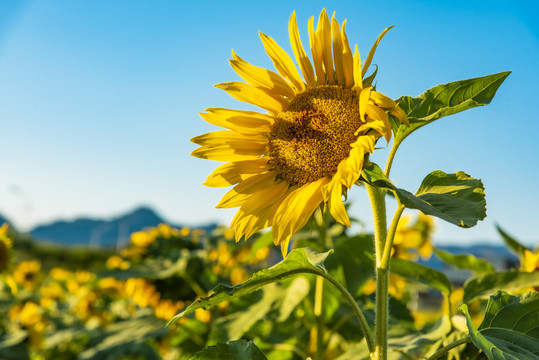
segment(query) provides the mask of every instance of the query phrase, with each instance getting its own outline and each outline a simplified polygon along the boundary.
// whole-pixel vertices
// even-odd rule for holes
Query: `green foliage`
[[[523,245],[504,231],[499,225],[496,225],[497,231],[498,231],[507,247],[520,257],[523,257],[526,250],[530,250],[525,246]]]
[[[175,316],[169,321],[168,326],[172,325],[181,318],[193,312],[197,309],[202,308],[207,309],[220,303],[236,297],[251,293],[260,289],[265,285],[284,279],[290,276],[302,273],[321,274],[326,272],[323,262],[332,251],[323,253],[319,253],[307,248],[302,248],[291,251],[285,259],[271,268],[262,270],[254,274],[244,283],[234,286],[229,286],[221,284],[214,288],[211,296],[202,298],[194,302],[183,311]]]
[[[402,259],[396,258],[392,258],[391,263],[391,270],[396,274],[406,278],[412,281],[416,281],[441,292],[447,295],[451,294],[451,284],[446,275],[426,266]]]
[[[474,272],[479,274],[484,273],[491,273],[497,271],[492,264],[485,260],[477,258],[475,256],[468,254],[461,254],[457,255],[438,249],[434,249],[435,254],[443,261],[459,269],[466,270],[470,270]]]
[[[264,360],[268,360],[261,350],[257,348],[253,341],[237,340],[235,341],[231,341],[227,343],[219,343],[214,346],[211,346],[197,353],[191,360],[231,360],[235,359]]]
[[[408,208],[420,210],[425,214],[435,216],[458,226],[466,228],[475,226],[478,221],[486,218],[486,203],[483,185],[481,181],[473,178],[463,172],[458,172],[454,174],[447,174],[442,171],[434,171],[425,177],[415,195],[405,190],[397,188],[390,181],[376,164],[370,164],[363,169],[363,180],[374,186],[393,191],[400,203]]]
[[[482,77],[475,78],[438,85],[426,91],[418,97],[403,96],[396,100],[399,105],[408,116],[410,127],[403,124],[397,119],[391,116],[391,123],[395,142],[400,143],[409,135],[416,130],[445,116],[451,115],[465,110],[484,105],[489,104],[495,95],[498,88],[511,72],[507,71]]]
[[[489,299],[484,320],[477,329],[473,323],[465,304],[460,309],[465,314],[470,335],[473,343],[485,353],[490,360],[534,360],[539,358],[539,293],[531,292],[519,297],[513,296],[504,291],[498,291]]]
[[[477,298],[487,297],[495,291],[502,289],[509,291],[519,290],[520,289],[530,287],[539,286],[539,272],[504,271],[502,272],[498,272],[486,274],[469,279],[464,285],[464,294],[463,301],[467,303]]]

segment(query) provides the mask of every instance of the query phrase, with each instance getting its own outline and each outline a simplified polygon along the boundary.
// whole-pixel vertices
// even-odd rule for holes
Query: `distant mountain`
[[[80,218],[72,221],[56,221],[52,223],[38,226],[30,231],[30,235],[35,239],[39,241],[48,241],[58,243],[64,245],[88,245],[104,247],[112,247],[118,244],[127,244],[131,233],[142,230],[143,228],[156,226],[160,223],[167,222],[149,207],[141,207],[124,215],[107,220],[103,219]]]

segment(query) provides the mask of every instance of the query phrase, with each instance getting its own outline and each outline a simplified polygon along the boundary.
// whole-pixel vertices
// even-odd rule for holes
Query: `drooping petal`
[[[242,206],[253,194],[266,189],[274,185],[275,173],[271,171],[270,172],[259,174],[249,178],[235,186],[235,187],[225,194],[219,203],[215,208],[230,208]]]
[[[323,196],[320,188],[329,182],[329,178],[325,177],[310,183],[308,183],[290,193],[287,197],[281,204],[277,210],[273,225],[273,231],[274,243],[278,244],[284,241],[303,227],[306,223],[317,207],[323,200]]]
[[[292,83],[296,88],[296,92],[300,92],[306,89],[305,85],[301,79],[298,71],[290,57],[272,38],[260,32],[259,33],[262,41],[265,48],[266,52],[271,59],[276,69],[281,75]]]
[[[251,85],[241,82],[229,82],[215,85],[215,87],[226,91],[231,96],[240,101],[246,102],[267,110],[276,114],[280,112],[287,104],[287,100],[279,101],[277,100],[263,91]]]
[[[335,13],[333,13],[331,24],[332,28],[333,48],[333,55],[335,71],[337,79],[337,84],[343,86],[345,81],[343,62],[343,48],[342,35],[340,29],[339,23],[335,18]]]
[[[394,116],[398,118],[401,122],[408,126],[410,125],[407,114],[397,105],[396,107],[390,110],[390,113]]]
[[[231,65],[238,75],[250,84],[256,87],[264,89],[271,95],[278,96],[284,96],[290,99],[295,96],[294,90],[288,82],[279,75],[267,69],[261,68],[248,63],[233,52],[232,53],[234,60],[230,60]]]
[[[198,113],[204,120],[213,125],[227,128],[243,134],[264,134],[269,132],[274,121],[274,118],[268,115],[252,111],[246,111],[217,108],[206,108],[207,113]]]
[[[354,84],[354,71],[353,56],[345,30],[346,20],[344,20],[342,26],[342,34],[343,52],[342,56],[343,68],[344,75],[346,88],[352,88]]]
[[[384,110],[377,106],[371,103],[368,103],[366,111],[368,116],[373,119],[383,121],[386,127],[386,129],[384,133],[383,134],[388,143],[391,139],[392,132],[391,131],[391,126],[389,122],[389,118],[387,113]]]
[[[326,80],[324,71],[323,66],[323,62],[321,45],[318,40],[315,33],[313,23],[315,17],[311,17],[308,23],[309,35],[311,51],[317,80],[319,86],[326,84]]]
[[[346,209],[342,200],[342,179],[338,176],[334,176],[332,180],[326,185],[322,187],[322,192],[324,197],[324,201],[328,202],[328,207],[331,214],[335,219],[336,221],[350,228],[351,224],[349,218],[347,214]]]
[[[377,105],[381,107],[381,108],[388,109],[388,110],[397,106],[396,102],[390,98],[383,94],[379,92],[372,90],[370,96],[371,100]]]
[[[362,73],[361,71],[362,76],[366,73],[370,65],[377,47],[380,42],[386,33],[394,26],[389,26],[391,27],[386,28],[379,36],[372,47],[364,64],[362,68]]]
[[[369,88],[362,89],[360,95],[359,101],[359,105],[360,117],[363,122],[365,122],[365,115],[367,110],[367,106],[370,98],[370,94],[372,89],[371,87],[367,87]]]
[[[314,71],[310,61],[302,45],[296,20],[295,11],[291,15],[289,22],[289,35],[291,44],[296,60],[299,65],[302,72],[304,78],[309,88],[313,88],[316,84],[315,83]]]
[[[234,185],[245,179],[247,177],[267,171],[272,167],[268,163],[268,159],[265,157],[253,160],[238,161],[226,163],[215,169],[206,180],[203,185],[211,187],[225,187]]]

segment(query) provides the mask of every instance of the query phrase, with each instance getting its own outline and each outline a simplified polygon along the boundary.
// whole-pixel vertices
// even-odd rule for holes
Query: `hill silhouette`
[[[157,224],[167,222],[152,209],[148,207],[139,207],[133,211],[123,215],[109,219],[81,218],[70,221],[55,221],[51,223],[38,226],[31,230],[30,234],[35,240],[52,242],[64,245],[89,245],[103,247],[112,247],[121,244],[126,244],[131,233],[141,230],[146,227],[157,226]]]

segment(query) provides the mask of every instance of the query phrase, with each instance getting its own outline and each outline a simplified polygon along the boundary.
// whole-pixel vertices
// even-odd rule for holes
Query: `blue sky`
[[[389,25],[395,25],[380,45],[373,63],[379,64],[378,89],[392,97],[416,95],[437,84],[504,71],[513,70],[490,105],[445,118],[416,132],[403,143],[394,163],[392,178],[399,186],[414,192],[427,172],[438,169],[450,172],[462,170],[484,181],[487,195],[487,219],[472,229],[463,229],[437,221],[436,241],[468,243],[480,239],[500,241],[493,224],[497,223],[526,243],[539,245],[536,227],[539,192],[534,186],[539,175],[538,115],[535,108],[539,73],[539,6],[533,1],[384,1],[382,5],[365,1],[192,2],[176,1],[0,1],[0,112],[2,168],[0,179],[0,211],[22,228],[59,218],[71,219],[77,216],[112,216],[141,204],[151,204],[166,218],[179,223],[229,222],[235,211],[213,209],[225,190],[202,187],[201,183],[219,163],[188,157],[195,146],[188,139],[213,129],[196,114],[209,107],[248,108],[212,86],[216,83],[239,80],[228,64],[232,49],[254,65],[273,68],[258,37],[259,30],[273,37],[283,48],[290,51],[287,29],[289,15],[296,10],[301,36],[307,47],[307,19],[325,7],[341,21],[346,18],[348,39],[365,55],[380,32]],[[369,204],[362,188],[351,191],[352,213],[370,225]],[[384,163],[389,149],[380,149],[371,160]]]

